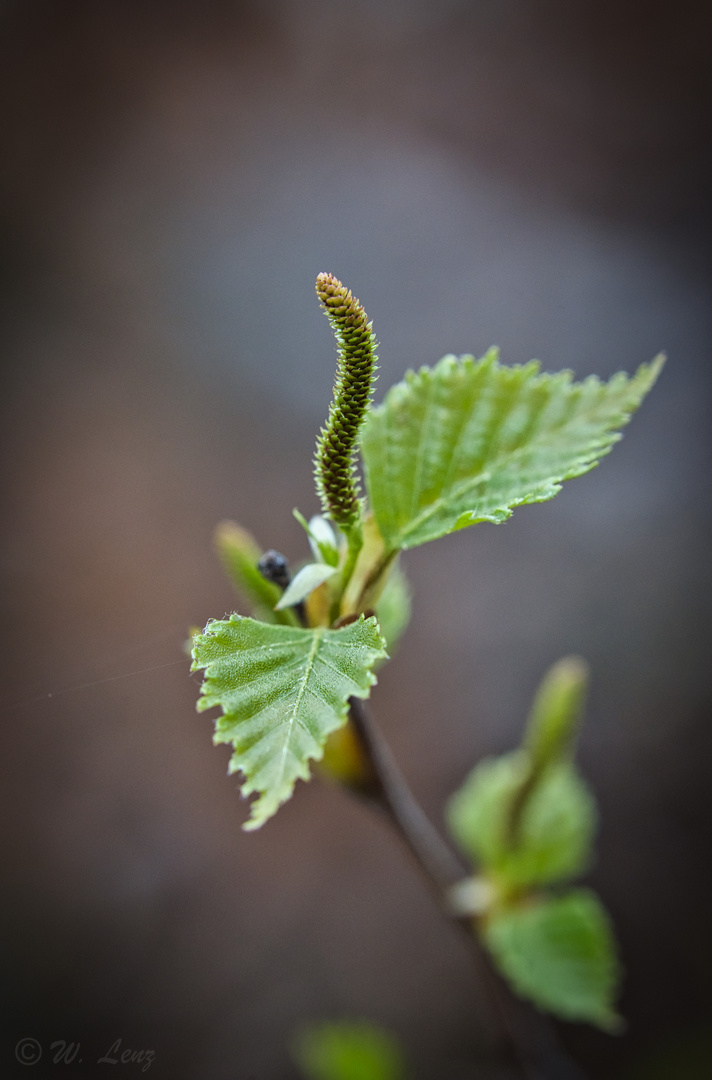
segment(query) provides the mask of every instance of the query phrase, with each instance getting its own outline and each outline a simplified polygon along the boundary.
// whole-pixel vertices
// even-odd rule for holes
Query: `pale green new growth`
[[[260,797],[253,803],[247,829],[258,828],[291,795],[296,779],[309,779],[309,761],[321,758],[327,736],[346,721],[349,696],[366,698],[376,680],[371,668],[387,654],[375,618],[363,618],[339,630],[270,625],[234,614],[227,620],[210,622],[203,633],[194,637],[192,670],[206,669],[198,706],[200,711],[219,705],[224,713],[216,722],[215,743],[232,743],[234,750],[229,769],[231,773],[239,770],[244,774],[243,795],[259,793]]]
[[[336,568],[323,563],[309,563],[300,569],[285,590],[281,598],[274,608],[277,612],[288,609],[304,600],[313,590],[323,583],[336,572]]]
[[[478,764],[448,805],[448,821],[453,835],[472,858],[506,889],[548,885],[572,878],[584,870],[588,862],[596,823],[595,803],[587,787],[571,763],[564,761],[548,766],[522,806],[516,832],[511,835],[511,809],[527,777],[530,763],[527,754],[520,750],[498,758],[485,759]]]
[[[570,656],[559,661],[547,671],[536,693],[521,748],[501,757],[482,760],[466,779],[460,790],[449,800],[448,819],[452,833],[469,855],[506,890],[557,883],[579,874],[589,861],[596,822],[595,802],[572,760],[576,733],[588,678],[588,667],[580,657]]]
[[[306,1080],[405,1080],[405,1067],[401,1050],[395,1039],[387,1032],[372,1024],[364,1022],[340,1022],[316,1025],[303,1030],[294,1041],[293,1055]]]
[[[531,757],[533,771],[538,773],[551,762],[568,757],[572,754],[585,697],[589,674],[588,666],[579,656],[567,656],[551,667],[539,686],[527,724],[524,744]]]
[[[518,993],[563,1018],[585,1020],[611,1030],[617,1021],[612,1006],[617,985],[617,962],[607,915],[594,894],[579,890],[554,899],[541,893],[541,888],[559,884],[581,873],[590,858],[597,816],[594,799],[573,764],[573,745],[588,673],[583,660],[570,656],[551,667],[538,689],[521,748],[504,756],[482,760],[448,803],[448,820],[452,833],[479,868],[479,875],[471,880],[487,903],[477,911],[465,889],[453,898],[469,904],[472,914],[480,915],[479,928],[498,968]]]
[[[380,629],[389,651],[389,656],[392,656],[409,622],[411,613],[411,590],[407,579],[397,562],[389,574],[386,584],[378,600],[377,609]]]
[[[620,1029],[621,1022],[612,1005],[619,976],[615,947],[607,914],[595,895],[587,890],[575,890],[557,898],[543,898],[518,907],[512,907],[488,919],[484,931],[484,939],[498,966],[518,993],[563,1019],[589,1022],[609,1031]]]
[[[483,359],[446,357],[433,367],[411,372],[387,394],[383,404],[369,412],[361,432],[361,444],[369,500],[388,550],[408,549],[479,521],[499,523],[507,519],[517,505],[548,500],[558,492],[563,481],[589,471],[620,437],[616,430],[625,425],[653,384],[662,366],[663,357],[640,367],[632,379],[620,372],[604,384],[595,376],[574,384],[571,373],[539,374],[538,362],[512,367],[499,366],[497,350],[490,350]]]
[[[308,522],[296,507],[292,512],[294,517],[301,525],[307,534],[312,553],[317,561],[336,567],[339,561],[339,541],[332,525],[326,518],[320,515],[315,515]]]

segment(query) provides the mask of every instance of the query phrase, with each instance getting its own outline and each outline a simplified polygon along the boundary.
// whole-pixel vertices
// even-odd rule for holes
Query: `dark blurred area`
[[[505,363],[540,358],[545,369],[606,376],[668,351],[666,371],[612,456],[549,503],[520,509],[504,527],[482,525],[408,554],[415,620],[372,696],[374,712],[417,794],[439,825],[446,799],[481,755],[506,751],[517,741],[535,685],[548,665],[566,653],[581,652],[595,673],[580,761],[602,805],[598,857],[589,877],[614,915],[627,972],[621,1005],[628,1031],[616,1039],[575,1025],[561,1035],[590,1080],[702,1080],[712,1075],[711,819],[709,465],[712,8],[692,0],[654,4],[504,0],[329,4],[15,0],[0,7],[3,529],[2,860],[3,982],[0,1075],[42,1078],[138,1074],[138,1065],[97,1065],[112,1045],[156,1052],[149,1075],[172,1080],[290,1080],[289,1040],[303,1022],[339,1017],[370,1018],[402,1039],[416,1080],[515,1080],[492,1054],[472,962],[396,842],[364,808],[319,781],[306,786],[256,835],[240,831],[247,812],[207,717],[194,713],[198,687],[181,650],[189,628],[236,606],[211,547],[216,522],[232,517],[296,561],[308,553],[290,510],[317,511],[310,461],[333,381],[334,345],[312,289],[318,271],[337,273],[364,303],[380,339],[380,394],[409,367],[499,343]],[[15,1043],[32,1036],[45,1048],[34,1067],[15,1063]],[[81,1043],[82,1064],[52,1064],[61,1040]]]

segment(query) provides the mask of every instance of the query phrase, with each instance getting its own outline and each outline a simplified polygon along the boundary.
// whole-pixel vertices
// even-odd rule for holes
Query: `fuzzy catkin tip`
[[[318,438],[315,465],[316,485],[323,509],[337,524],[346,529],[352,528],[360,517],[358,487],[354,477],[354,453],[358,430],[369,405],[376,361],[374,336],[364,308],[346,287],[332,274],[320,273],[316,281],[316,291],[337,339],[339,360],[333,398],[326,426]]]

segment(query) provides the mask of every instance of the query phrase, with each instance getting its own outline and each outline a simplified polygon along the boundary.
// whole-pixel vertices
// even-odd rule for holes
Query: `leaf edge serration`
[[[492,348],[481,358],[448,354],[434,365],[407,371],[402,381],[392,386],[381,403],[370,410],[359,437],[369,502],[390,551],[408,549],[479,522],[503,523],[519,505],[549,500],[560,491],[563,482],[593,469],[621,437],[620,429],[626,426],[657,378],[665,360],[664,353],[639,366],[632,377],[621,371],[604,381],[594,374],[576,383],[570,369],[554,373],[541,372],[538,360],[521,365],[501,365],[497,348]],[[625,389],[625,401],[618,402],[583,452],[572,452],[572,464],[532,484],[530,491],[521,492],[499,505],[478,513],[477,506],[449,514],[449,524],[438,523],[434,507],[447,501],[442,494],[415,513],[419,495],[420,467],[433,468],[427,455],[440,453],[435,444],[449,428],[443,418],[450,405],[437,399],[439,394],[453,393],[447,379],[463,381],[475,400],[473,385],[479,380],[488,392],[497,386],[485,380],[509,379],[511,384],[535,393],[540,388],[560,389],[569,399],[606,390],[612,395]],[[496,465],[457,483],[460,489],[490,481],[496,472]],[[474,409],[455,416],[465,430],[474,413]],[[416,443],[403,447],[404,432],[415,431]],[[430,527],[423,527],[427,518],[435,518]],[[521,404],[513,393],[514,405]]]
[[[204,675],[196,710],[202,712],[217,706],[222,711],[215,721],[214,744],[227,743],[234,746],[227,773],[242,773],[241,794],[245,797],[255,794],[259,797],[251,803],[251,816],[242,827],[248,831],[259,828],[291,795],[298,779],[309,780],[309,762],[321,760],[327,736],[347,721],[349,697],[367,698],[378,679],[372,669],[379,659],[387,658],[386,645],[376,618],[363,616],[337,631],[324,627],[306,628],[269,624],[234,613],[224,620],[210,620],[202,633],[194,635],[191,671],[204,670]],[[249,649],[261,653],[262,667],[280,668],[279,643],[287,647],[287,666],[294,681],[295,655],[308,649],[312,657],[308,673],[298,684],[301,694],[315,694],[309,683],[319,657],[326,643],[345,644],[364,652],[361,661],[352,661],[349,674],[332,667],[344,685],[335,695],[336,705],[322,700],[319,720],[313,719],[312,728],[308,728],[296,713],[291,720],[282,751],[283,769],[276,784],[261,783],[260,774],[270,769],[270,757],[249,753],[280,730],[275,722],[260,729],[258,716],[272,708],[272,701],[258,696],[250,700],[250,677],[240,682],[240,655]],[[310,748],[286,770],[288,743],[297,726],[306,733]],[[243,646],[234,642],[218,654],[218,634],[227,632],[229,636],[238,626],[255,635],[258,645]],[[221,685],[218,665],[231,658],[236,683],[231,688]],[[369,633],[360,641],[350,641],[358,631]],[[279,703],[279,692],[271,696]],[[234,698],[232,708],[226,698]],[[259,645],[260,636],[267,642]]]

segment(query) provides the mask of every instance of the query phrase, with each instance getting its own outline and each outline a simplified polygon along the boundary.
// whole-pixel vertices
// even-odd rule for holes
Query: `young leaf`
[[[500,757],[481,760],[448,805],[448,821],[453,835],[472,858],[507,890],[555,883],[574,877],[584,869],[589,860],[596,821],[595,801],[570,761],[555,762],[547,767],[521,807],[516,832],[511,831],[511,811],[530,769],[529,756],[521,750]]]
[[[312,1026],[302,1031],[294,1041],[293,1055],[306,1080],[403,1080],[405,1073],[403,1055],[397,1042],[389,1033],[374,1025],[363,1022],[339,1022]]]
[[[274,610],[279,611],[301,602],[316,588],[336,573],[336,568],[323,563],[310,563],[300,569],[285,590]]]
[[[358,552],[349,569],[347,583],[340,602],[340,616],[346,616],[370,609],[374,607],[388,578],[388,573],[393,564],[395,552],[386,559],[385,547],[374,516],[370,512],[365,514],[360,524],[360,539]]]
[[[234,614],[227,620],[209,622],[204,632],[194,638],[192,670],[206,669],[197,710],[220,706],[224,713],[216,721],[215,743],[230,743],[235,747],[228,771],[243,773],[242,795],[258,794],[245,829],[256,829],[291,796],[296,779],[309,779],[309,759],[320,759],[327,735],[346,721],[349,696],[366,698],[376,680],[371,668],[386,652],[375,618],[361,619],[337,631],[319,627],[311,629],[270,625]]]
[[[544,677],[537,691],[527,723],[524,744],[531,756],[533,772],[538,773],[550,763],[571,755],[583,706],[589,675],[588,665],[579,656],[566,656],[551,667]]]
[[[571,373],[539,374],[538,362],[512,367],[499,366],[497,350],[490,350],[484,358],[446,356],[434,367],[408,373],[367,416],[360,437],[369,500],[388,550],[410,548],[480,521],[499,523],[507,519],[516,506],[550,499],[560,490],[561,482],[589,471],[620,437],[616,430],[625,425],[656,379],[664,358],[642,365],[632,379],[620,372],[604,384],[595,375],[573,384]]]
[[[518,994],[529,999],[541,1008],[567,1020],[587,1021],[608,1031],[619,1029],[621,1022],[613,1007],[619,975],[615,946],[608,915],[595,894],[587,890],[575,890],[556,898],[545,898],[492,915],[484,924],[483,936],[497,966]]]
[[[312,553],[317,561],[336,567],[339,560],[339,543],[331,523],[324,517],[320,515],[314,515],[308,522],[296,507],[293,511],[293,516],[302,526],[307,534]]]
[[[232,521],[222,521],[215,530],[215,544],[224,567],[239,592],[249,604],[251,613],[267,622],[276,622],[288,625],[297,625],[297,619],[293,611],[274,611],[275,606],[282,596],[282,591],[273,583],[265,579],[259,570],[257,564],[263,552],[250,533]]]

